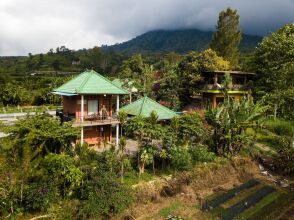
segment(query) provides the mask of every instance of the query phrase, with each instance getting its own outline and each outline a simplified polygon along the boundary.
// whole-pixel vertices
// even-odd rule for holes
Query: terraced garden
[[[225,220],[238,219],[294,219],[294,193],[285,191],[263,183],[257,180],[253,179],[245,183],[226,192],[216,196],[210,199],[203,204],[202,210],[211,214],[215,217]]]

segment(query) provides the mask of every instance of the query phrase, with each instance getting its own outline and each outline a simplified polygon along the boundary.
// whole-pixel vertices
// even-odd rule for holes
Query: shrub
[[[186,170],[190,168],[192,164],[191,163],[191,156],[187,148],[186,147],[178,146],[172,146],[170,150],[170,156],[171,164],[174,169],[182,170]]]
[[[279,171],[284,174],[293,174],[294,172],[294,148],[290,147],[290,143],[285,139],[285,140],[280,142],[282,143],[274,158],[274,167]]]
[[[51,219],[64,220],[70,220],[77,219],[77,214],[79,210],[79,206],[80,204],[79,200],[75,199],[72,199],[68,200],[61,200],[51,205],[49,210],[48,211],[49,214],[52,214],[53,218]]]
[[[292,137],[294,134],[294,122],[290,121],[278,120],[271,120],[266,123],[266,126],[268,129],[269,130],[277,134],[277,135],[288,136]]]
[[[215,155],[214,153],[209,151],[207,146],[202,145],[198,144],[200,145],[192,146],[189,150],[189,151],[191,155],[193,161],[197,163],[198,162],[209,162],[214,161],[216,156]]]
[[[31,183],[25,187],[24,188],[24,194],[23,198],[24,198],[23,202],[25,210],[30,211],[47,211],[50,206],[52,202],[56,201],[58,197],[58,189],[52,184],[47,181],[38,181],[40,182],[35,182]]]
[[[42,164],[42,165],[46,172],[49,177],[51,177],[51,181],[58,186],[61,192],[62,196],[66,196],[70,194],[74,188],[74,187],[79,185],[82,179],[82,172],[74,165],[74,161],[73,160],[70,156],[63,154],[50,154],[45,157],[45,158]]]
[[[122,211],[127,208],[132,201],[133,197],[130,189],[118,181],[116,177],[111,173],[104,170],[98,168],[98,170],[91,175],[91,179],[85,180],[85,181],[81,189],[81,206],[79,210],[79,217],[83,218],[87,218],[92,217],[92,218],[104,216],[108,216],[113,213],[117,213]]]

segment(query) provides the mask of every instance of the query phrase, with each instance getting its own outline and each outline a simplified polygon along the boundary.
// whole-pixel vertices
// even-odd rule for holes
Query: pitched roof
[[[99,74],[93,70],[86,70],[74,78],[64,84],[58,88],[54,89],[53,93],[54,92],[73,94],[128,94],[128,92],[120,87],[116,85],[106,78]]]
[[[132,115],[136,115],[134,116],[140,115],[144,117],[149,117],[151,112],[154,111],[156,112],[158,116],[158,120],[161,120],[170,119],[178,115],[173,111],[162,105],[149,98],[146,96],[144,96],[144,97],[140,99],[121,108],[120,110],[125,111],[127,114]]]

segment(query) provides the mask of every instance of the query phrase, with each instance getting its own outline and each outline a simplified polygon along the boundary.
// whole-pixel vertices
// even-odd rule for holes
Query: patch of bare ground
[[[280,220],[289,220],[294,219],[294,204],[293,204],[288,208],[286,209],[275,219]]]
[[[186,219],[209,219],[214,217],[209,214],[199,210],[205,198],[213,194],[230,189],[253,178],[260,178],[260,172],[257,164],[251,160],[246,158],[235,158],[228,162],[222,162],[212,163],[195,166],[193,170],[185,172],[179,172],[172,176],[162,177],[152,181],[138,184],[134,186],[136,193],[136,200],[135,204],[122,214],[112,218],[115,219],[165,219],[164,213],[170,211],[174,215],[179,215]],[[170,205],[177,201],[176,205]]]
[[[275,153],[277,153],[275,151],[268,146],[264,144],[260,143],[256,143],[255,146],[261,150],[266,152]]]

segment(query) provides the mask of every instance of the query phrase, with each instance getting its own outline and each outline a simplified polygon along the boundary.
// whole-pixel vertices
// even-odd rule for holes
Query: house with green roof
[[[120,96],[129,94],[130,93],[93,70],[86,70],[61,86],[53,90],[52,94],[60,95],[62,96],[63,108],[59,115],[62,121],[65,119],[72,118],[73,122],[73,126],[81,127],[81,137],[80,142],[81,144],[86,143],[90,145],[100,145],[105,142],[112,143],[112,127],[116,127],[116,143],[118,146],[119,130],[119,123],[116,117],[116,114],[119,110]],[[116,106],[114,111],[112,106]]]
[[[122,107],[120,110],[125,111],[128,115],[132,116],[136,116],[149,117],[151,112],[154,111],[156,112],[158,116],[158,120],[168,120],[178,115],[175,112],[164,106],[151,99],[146,96],[144,96],[144,97],[134,102]]]

